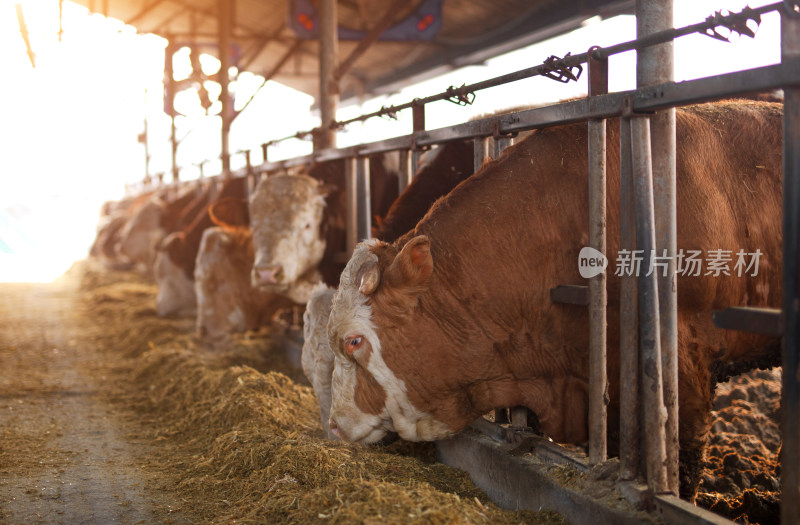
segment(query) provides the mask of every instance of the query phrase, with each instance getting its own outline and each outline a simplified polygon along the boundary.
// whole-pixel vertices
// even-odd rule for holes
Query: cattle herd
[[[453,141],[424,155],[414,180],[399,197],[391,154],[370,157],[372,215],[376,217],[372,240],[362,241],[344,264],[346,211],[344,161],[319,162],[301,173],[266,174],[250,192],[246,178],[169,187],[106,205],[91,254],[108,266],[153,273],[158,286],[156,310],[160,316],[196,316],[198,335],[214,339],[274,322],[277,312],[304,308],[302,366],[319,399],[322,427],[329,437],[370,444],[391,433],[412,441],[446,439],[496,407],[527,407],[543,432],[559,443],[583,443],[587,440],[588,376],[588,313],[585,307],[552,303],[549,291],[560,284],[586,285],[578,270],[578,254],[588,241],[587,126],[584,122],[533,131],[473,174],[472,141]],[[758,272],[742,276],[735,271],[679,274],[679,389],[681,496],[694,498],[710,426],[710,411],[715,385],[735,373],[780,364],[780,339],[715,328],[710,311],[731,306],[779,307],[781,299],[781,242],[782,104],[749,100],[730,100],[677,109],[677,221],[679,250],[760,253]],[[609,450],[617,453],[619,420],[619,277],[612,271],[619,248],[619,121],[608,121],[608,302]]]

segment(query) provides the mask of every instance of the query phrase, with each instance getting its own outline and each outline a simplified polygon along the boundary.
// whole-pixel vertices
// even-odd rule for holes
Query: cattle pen
[[[608,47],[594,47],[584,52],[551,57],[540,64],[485,81],[458,87],[339,122],[322,102],[323,127],[262,144],[260,164],[251,163],[252,151],[229,153],[224,145],[220,175],[201,173],[200,184],[215,187],[230,178],[246,178],[251,192],[263,177],[320,162],[344,159],[347,202],[346,246],[337,259],[346,263],[359,241],[370,238],[373,226],[370,199],[369,155],[397,151],[400,159],[399,193],[412,182],[422,152],[434,146],[460,140],[473,141],[475,171],[502,152],[522,132],[577,122],[588,122],[589,217],[587,246],[611,260],[606,241],[606,119],[620,118],[620,232],[620,248],[648,254],[642,263],[652,265],[657,250],[667,258],[666,272],[620,278],[620,408],[618,489],[633,506],[666,523],[727,523],[725,519],[678,498],[678,331],[677,240],[675,107],[783,89],[783,281],[781,310],[735,306],[707,313],[720,328],[778,337],[782,339],[782,377],[781,524],[800,523],[800,316],[800,1],[787,0],[728,14],[717,12],[698,24],[672,28],[672,1],[637,1],[635,7],[638,39]],[[587,453],[557,445],[529,429],[527,409],[515,407],[498,408],[493,421],[484,420],[452,439],[437,442],[438,460],[468,471],[477,485],[503,508],[555,509],[571,523],[639,523],[643,517],[618,510],[551,481],[540,465],[569,465],[584,473],[608,459],[606,350],[607,310],[606,274],[601,272],[588,279],[588,286],[563,285],[549,290],[552,303],[588,308],[590,341],[588,414],[589,440]],[[781,62],[775,65],[677,83],[673,79],[672,41],[683,36],[698,33],[722,40],[721,28],[751,37],[763,14],[781,13]],[[465,106],[479,91],[541,75],[565,84],[588,77],[588,97],[495,116],[437,129],[426,129],[425,105],[442,99]],[[410,110],[414,116],[411,134],[338,149],[323,138],[349,124]],[[637,50],[637,90],[608,92],[608,58],[630,50]],[[269,161],[269,149],[281,140],[314,135],[318,147],[310,155],[279,161]],[[196,183],[180,180],[178,166],[173,167],[173,181],[165,181],[163,172],[127,188],[130,194]],[[245,167],[231,171],[230,156],[243,155]],[[297,337],[287,337],[286,344],[297,346]]]

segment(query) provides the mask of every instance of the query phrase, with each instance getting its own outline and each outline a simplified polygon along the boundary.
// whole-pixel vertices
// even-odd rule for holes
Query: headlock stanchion
[[[589,246],[606,255],[606,120],[611,117],[620,119],[619,249],[647,253],[643,265],[646,270],[654,253],[668,261],[667,270],[620,275],[619,348],[620,371],[619,484],[626,497],[647,507],[668,523],[722,523],[727,521],[677,498],[678,478],[676,221],[675,208],[675,107],[760,91],[784,88],[783,285],[783,310],[734,308],[713,314],[717,326],[783,336],[783,374],[782,525],[800,523],[800,269],[800,6],[797,0],[787,0],[734,13],[716,12],[701,23],[671,29],[672,7],[670,0],[637,0],[637,39],[605,48],[594,47],[584,53],[553,56],[533,67],[389,107],[345,121],[329,123],[330,129],[340,129],[348,124],[411,109],[414,116],[412,134],[350,147],[321,149],[309,155],[276,162],[268,160],[268,147],[286,139],[306,139],[320,130],[300,132],[261,144],[263,163],[252,166],[247,152],[246,166],[233,174],[253,176],[339,158],[344,161],[347,204],[346,260],[358,242],[371,236],[369,158],[373,154],[397,151],[400,157],[399,190],[404,190],[411,182],[424,149],[455,140],[473,140],[474,166],[476,170],[510,143],[514,133],[577,122],[588,122]],[[511,406],[512,424],[508,429],[484,420],[477,438],[466,432],[458,438],[472,454],[471,460],[440,443],[440,455],[469,470],[478,484],[492,494],[498,492],[480,481],[504,477],[490,471],[498,448],[515,454],[535,448],[545,464],[568,463],[584,471],[606,459],[608,385],[606,348],[607,298],[605,273],[580,286],[559,286],[550,291],[552,301],[589,307],[590,354],[589,369],[589,455],[583,460],[553,444],[534,440],[527,427],[527,410]],[[672,43],[675,38],[696,33],[727,41],[720,28],[751,37],[763,14],[780,11],[782,22],[782,60],[779,64],[678,83],[672,81]],[[584,64],[588,64],[589,92],[585,98],[430,130],[425,129],[425,105],[441,99],[468,105],[477,91],[537,75],[563,82],[579,81]],[[542,499],[557,493],[521,462],[503,457],[502,462],[524,482],[525,492],[512,501],[500,496],[503,505],[542,505]],[[637,90],[607,94],[609,56],[637,49]],[[574,500],[559,493],[546,502],[580,524],[619,520],[618,514],[599,512],[588,503],[585,511],[575,511]],[[508,422],[508,410],[500,407],[495,421]]]

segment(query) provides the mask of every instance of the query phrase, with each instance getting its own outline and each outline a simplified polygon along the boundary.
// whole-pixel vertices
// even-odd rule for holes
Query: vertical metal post
[[[653,188],[655,200],[655,229],[657,254],[668,258],[666,276],[661,270],[657,276],[664,403],[667,411],[666,436],[668,490],[677,495],[679,491],[678,394],[678,358],[677,277],[675,271],[675,258],[677,251],[676,207],[676,125],[675,108],[657,112],[650,118]],[[674,50],[673,41],[637,50],[637,88],[674,81]],[[636,0],[637,39],[673,26],[673,0]]]
[[[63,37],[63,0],[58,0],[58,16],[59,24],[58,37],[58,41],[61,42]]]
[[[648,486],[653,492],[660,493],[668,490],[667,482],[665,434],[666,411],[663,399],[663,385],[659,330],[658,288],[656,275],[652,265],[655,248],[655,227],[649,121],[646,117],[631,118],[632,159],[636,215],[636,242],[643,255],[642,266],[638,279],[640,368],[641,394],[644,417],[645,468]]]
[[[357,242],[371,238],[371,199],[369,157],[359,157],[357,160],[357,195],[358,207],[357,234]]]
[[[501,154],[504,149],[513,144],[513,138],[505,136],[499,136],[494,138],[494,151],[493,158],[497,158]]]
[[[177,180],[178,176],[177,155],[178,142],[177,142],[175,118],[176,114],[174,107],[174,102],[176,91],[176,83],[174,79],[173,64],[173,58],[176,51],[176,45],[173,38],[170,34],[168,37],[168,43],[165,50],[165,60],[164,65],[165,69],[164,76],[164,86],[165,90],[164,99],[164,111],[170,118],[171,167],[173,180]]]
[[[620,478],[624,480],[634,480],[639,473],[640,443],[639,407],[638,324],[638,304],[636,275],[624,273],[620,277],[620,339],[619,343],[620,365]],[[632,253],[636,249],[635,212],[631,143],[630,118],[620,118],[620,249]]]
[[[267,143],[263,143],[262,145],[261,143],[262,157],[262,163],[264,163],[268,162],[268,145]]]
[[[477,137],[473,139],[474,145],[474,171],[478,171],[483,165],[489,157],[489,141],[488,137]]]
[[[398,150],[399,160],[398,193],[398,195],[402,194],[411,183],[414,175],[411,163],[411,155],[409,150]]]
[[[330,125],[335,121],[339,98],[339,84],[335,76],[339,61],[338,52],[338,35],[337,31],[338,21],[337,4],[336,0],[320,0],[318,5],[319,11],[319,55],[320,71],[319,75],[320,85],[319,102],[321,118],[321,126],[320,133],[315,136],[314,151],[336,147],[336,134]]]
[[[229,91],[229,70],[231,66],[231,35],[233,22],[234,0],[218,0],[219,19],[218,28],[219,32],[218,44],[220,64],[219,81],[221,90],[220,94],[221,108],[220,115],[222,123],[221,128],[221,148],[222,174],[225,179],[230,179],[230,162],[229,137],[233,114],[232,100]]]
[[[607,277],[605,271],[589,279],[589,329],[590,333],[589,392],[589,464],[598,464],[607,458],[607,405],[608,401],[607,360]],[[606,247],[606,120],[588,120],[588,179],[589,223],[588,228],[589,246],[605,255]],[[593,96],[608,93],[608,61],[589,58],[589,95]]]
[[[783,434],[781,482],[782,487],[781,524],[786,525],[800,523],[800,431],[800,387],[797,382],[800,371],[800,87],[784,87],[783,142],[784,147],[783,158],[783,310],[785,318],[785,331],[783,345],[782,436]],[[800,20],[796,11],[792,13],[782,13],[781,30],[781,49],[783,62],[800,57]]]
[[[425,109],[424,105],[414,105],[412,108],[413,132],[415,133],[425,130]],[[412,152],[412,170],[415,175],[419,165],[419,161],[423,151],[415,148]]]
[[[147,90],[145,87],[144,98],[144,129],[142,134],[140,137],[140,141],[143,145],[144,149],[145,163],[144,165],[145,177],[149,176],[150,161],[148,131],[147,106]]]
[[[352,254],[358,241],[358,195],[357,191],[358,183],[358,171],[356,158],[348,158],[344,160],[345,166],[346,211],[346,245],[348,257]]]

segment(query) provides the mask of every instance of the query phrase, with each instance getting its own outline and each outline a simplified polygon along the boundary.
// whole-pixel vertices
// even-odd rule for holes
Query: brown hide
[[[543,430],[556,441],[581,443],[587,439],[588,373],[588,316],[586,308],[553,303],[548,292],[558,284],[586,285],[577,268],[578,253],[587,243],[587,125],[583,123],[542,130],[523,140],[439,201],[417,227],[392,245],[377,242],[371,249],[379,258],[380,283],[368,301],[386,365],[402,380],[413,405],[456,432],[496,406],[526,406],[537,414]],[[714,367],[739,363],[774,363],[779,356],[779,340],[714,327],[710,310],[734,306],[780,306],[781,296],[781,105],[755,102],[725,102],[677,110],[677,249],[703,251],[703,259],[714,249],[762,251],[758,276],[678,277],[681,494],[692,497],[708,432]],[[608,300],[609,446],[615,448],[619,414],[619,281],[613,271],[619,246],[619,121],[608,121]],[[399,249],[420,236],[430,241],[430,256],[418,250],[398,258]],[[330,341],[339,342],[346,335],[329,326]]]
[[[195,261],[204,230],[214,225],[209,212],[209,206],[223,199],[228,198],[241,200],[246,198],[247,178],[234,178],[225,182],[216,196],[206,205],[202,209],[182,231],[179,240],[174,240],[167,246],[163,246],[164,250],[168,252],[173,263],[181,267],[189,279],[194,279]]]
[[[373,230],[373,237],[388,242],[392,242],[413,228],[437,199],[447,194],[458,184],[474,173],[474,158],[472,141],[455,141],[440,146],[436,151],[432,152],[433,158],[422,166],[409,185],[391,206],[383,219],[379,220]]]

